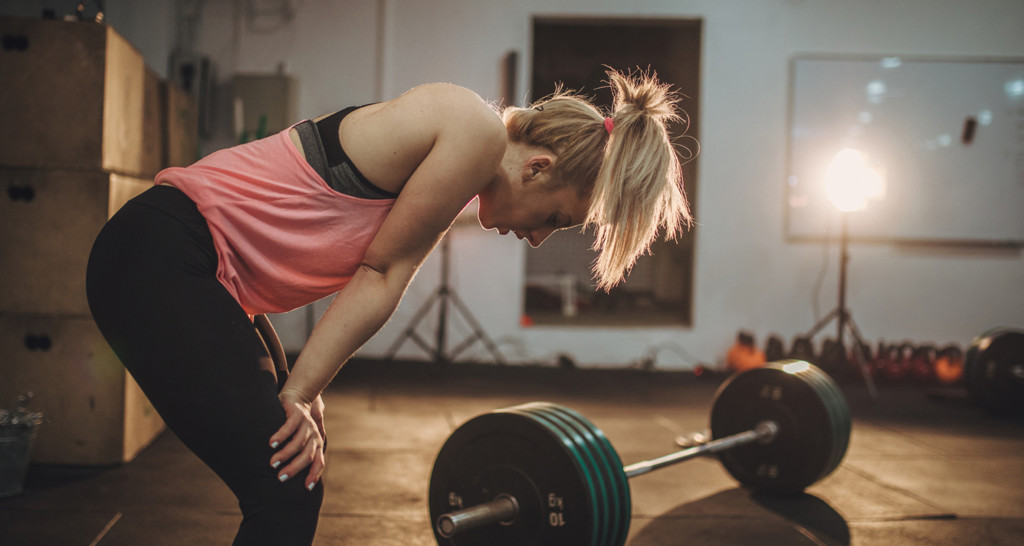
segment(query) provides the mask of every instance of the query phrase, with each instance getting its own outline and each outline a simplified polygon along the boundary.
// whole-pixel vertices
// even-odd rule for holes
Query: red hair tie
[[[607,116],[604,120],[604,127],[609,135],[612,133],[614,126],[614,122],[612,118]]]

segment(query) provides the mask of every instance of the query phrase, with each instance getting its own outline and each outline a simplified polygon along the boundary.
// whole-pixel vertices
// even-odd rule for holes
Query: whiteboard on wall
[[[1024,246],[1024,59],[930,59],[895,57],[849,57],[801,56],[791,61],[787,175],[786,230],[790,240],[819,240],[836,236],[839,214],[824,194],[824,172],[835,154],[843,148],[860,149],[885,176],[885,197],[871,202],[866,210],[848,213],[850,238],[863,241]]]

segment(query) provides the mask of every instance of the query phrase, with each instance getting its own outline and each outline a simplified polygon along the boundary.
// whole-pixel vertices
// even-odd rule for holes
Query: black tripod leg
[[[453,350],[450,355],[453,360],[457,354],[471,345],[477,339],[481,340],[492,355],[498,365],[505,365],[503,358],[499,351],[497,346],[485,332],[483,328],[472,314],[468,308],[453,290],[449,294],[457,310],[471,327],[473,331],[473,335]]]
[[[838,317],[841,311],[840,308],[835,308],[829,312],[826,316],[819,320],[805,336],[810,339],[814,337],[817,333],[832,321],[833,319]]]
[[[435,362],[440,363],[453,361],[456,355],[469,346],[477,339],[482,340],[499,365],[504,365],[503,359],[493,343],[449,284],[449,269],[450,237],[443,237],[441,244],[441,285],[429,299],[420,307],[403,333],[392,345],[386,355],[386,359],[392,359],[406,339],[411,339],[434,358]],[[453,302],[473,329],[474,334],[450,352],[446,350],[447,304],[449,300]],[[439,311],[436,347],[432,347],[414,330],[436,301],[439,305]]]
[[[857,327],[851,315],[847,315],[846,326],[854,341],[854,355],[866,385],[869,395],[873,398],[878,398],[878,393],[872,376],[868,367],[867,357],[864,353],[864,349],[867,345],[865,344]]]
[[[434,301],[441,297],[441,290],[438,290],[427,299],[418,310],[399,338],[391,346],[385,356],[385,360],[392,360],[399,349],[407,339],[412,339],[422,348],[428,352],[434,351],[418,335],[415,330],[418,325],[433,305]]]

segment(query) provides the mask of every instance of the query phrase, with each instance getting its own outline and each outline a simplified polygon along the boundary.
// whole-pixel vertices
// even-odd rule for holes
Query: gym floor
[[[854,418],[850,448],[838,469],[801,496],[779,499],[755,497],[737,485],[714,458],[695,459],[631,479],[633,514],[628,544],[634,546],[688,544],[1024,544],[1024,421],[988,416],[955,391],[934,392],[920,386],[879,384],[879,399],[870,399],[862,383],[843,384]],[[325,499],[316,545],[430,545],[434,542],[426,506],[427,483],[436,452],[458,424],[488,410],[535,400],[556,402],[578,410],[604,431],[626,464],[672,452],[676,435],[705,428],[712,398],[723,377],[695,377],[691,374],[453,365],[440,370],[433,364],[352,362],[325,393],[330,444]],[[0,545],[229,545],[240,516],[230,492],[166,431],[130,464],[109,468],[30,467],[25,494],[0,500]]]

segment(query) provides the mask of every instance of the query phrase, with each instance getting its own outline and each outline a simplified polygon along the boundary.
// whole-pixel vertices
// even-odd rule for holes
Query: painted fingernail
[[[274,461],[271,466],[275,469],[279,467],[281,463],[281,461]]]
[[[279,444],[280,443],[276,441],[271,444],[272,449],[273,447],[275,450],[278,446]]]
[[[289,476],[286,474],[279,476],[279,480],[282,482],[284,482],[288,480]]]

